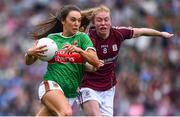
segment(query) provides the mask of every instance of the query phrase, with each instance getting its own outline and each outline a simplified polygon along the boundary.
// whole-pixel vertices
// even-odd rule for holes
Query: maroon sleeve
[[[133,36],[133,29],[130,27],[113,27],[116,31],[120,33],[124,40],[127,39],[131,39]]]

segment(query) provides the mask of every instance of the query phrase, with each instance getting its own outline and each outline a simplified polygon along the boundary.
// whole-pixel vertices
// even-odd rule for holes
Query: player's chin
[[[77,29],[75,30],[76,29],[72,30],[72,34],[75,34],[79,31]]]
[[[105,35],[109,32],[107,31],[100,31],[100,34]]]

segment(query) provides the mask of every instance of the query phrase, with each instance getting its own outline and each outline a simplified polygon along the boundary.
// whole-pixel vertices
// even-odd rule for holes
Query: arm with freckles
[[[25,61],[26,65],[30,65],[34,63],[38,58],[34,56],[28,54],[28,51],[25,55]]]
[[[76,52],[80,54],[86,61],[98,69],[100,66],[100,62],[97,56],[96,51],[90,48],[86,50],[84,50],[74,45],[68,44],[66,44],[62,47],[65,49],[65,53],[71,53]]]
[[[83,50],[78,53],[82,54],[80,55],[83,56],[86,61],[98,69],[100,66],[100,62],[95,51],[92,49],[88,49],[87,51],[83,51]]]
[[[135,38],[141,36],[159,36],[165,38],[172,38],[174,34],[173,34],[166,32],[161,32],[154,29],[146,28],[133,28],[134,33],[133,34],[133,38]]]
[[[87,62],[85,64],[85,71],[92,72],[93,72],[97,71],[97,67],[95,67]],[[104,61],[103,60],[99,60],[100,64],[100,68],[102,66],[104,66]]]
[[[32,47],[28,49],[25,55],[25,63],[26,65],[30,65],[34,63],[38,58],[38,57],[43,56],[45,55],[41,54],[46,51],[47,51],[47,49],[46,45],[40,46],[38,48],[37,43],[38,42],[34,43]]]

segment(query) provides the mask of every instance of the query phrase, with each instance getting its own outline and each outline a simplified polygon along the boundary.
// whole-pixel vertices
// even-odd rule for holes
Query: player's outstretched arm
[[[159,36],[165,38],[171,38],[175,35],[167,32],[161,32],[154,29],[146,28],[133,28],[134,33],[133,36],[135,38],[141,36]]]

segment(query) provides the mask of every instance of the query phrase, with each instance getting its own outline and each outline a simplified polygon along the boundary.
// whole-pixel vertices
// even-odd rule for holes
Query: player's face
[[[101,12],[97,13],[94,19],[94,23],[97,33],[103,36],[108,34],[109,35],[111,24],[111,20],[110,13],[108,12],[102,11],[104,12]]]
[[[65,21],[62,22],[64,27],[63,29],[64,29],[63,33],[64,32],[69,36],[74,35],[79,29],[81,22],[81,16],[80,12],[76,11],[70,11],[65,20]]]

